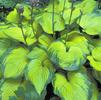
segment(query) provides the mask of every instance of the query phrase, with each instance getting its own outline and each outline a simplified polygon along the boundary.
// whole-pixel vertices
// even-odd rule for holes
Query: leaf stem
[[[79,18],[80,16],[79,21],[79,26],[82,18],[83,13],[81,9],[80,11],[80,15]]]
[[[64,4],[62,12],[62,16],[63,18],[65,8],[66,0],[64,0]]]
[[[68,27],[70,33],[71,28],[70,30],[70,27],[71,21],[73,13],[74,7],[74,1],[72,1],[71,8],[70,16],[69,21],[69,27],[68,25],[69,29]],[[66,45],[67,38],[68,36],[66,32],[65,44]]]
[[[35,6],[31,5],[31,23],[30,21],[32,29],[33,33],[33,34],[36,38],[37,40],[37,37],[34,30],[33,23],[33,11],[34,7]]]
[[[71,21],[74,8],[74,1],[72,1],[71,8],[70,17],[69,22],[69,26],[71,22]]]
[[[53,0],[52,13],[52,27],[53,37],[55,40],[55,36],[54,27],[54,14],[55,16],[54,8],[55,4],[54,0]]]
[[[22,35],[24,39],[26,46],[28,46],[26,39],[26,37],[24,33],[22,22],[23,16],[23,14],[19,14],[19,26],[22,32]]]

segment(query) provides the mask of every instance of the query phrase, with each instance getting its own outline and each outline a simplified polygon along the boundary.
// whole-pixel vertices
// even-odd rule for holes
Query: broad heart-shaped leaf
[[[72,16],[71,16],[71,6],[72,4],[68,4],[68,6],[66,5],[67,6],[67,10],[65,6],[65,9],[64,9],[64,14],[63,14],[63,17],[65,19],[65,22],[66,24],[69,24],[70,16],[71,16],[71,22],[70,23],[73,23],[74,21],[77,21],[77,19],[80,20],[81,17],[80,16],[81,16],[81,13],[83,13],[83,15],[93,12],[93,10],[95,9],[96,6],[96,1],[93,0],[83,0],[81,3],[80,2],[79,3],[74,3],[74,9],[72,13]],[[78,2],[78,1],[77,2]],[[68,7],[69,6],[69,7]]]
[[[87,58],[90,62],[90,64],[95,70],[100,71],[101,71],[101,61],[96,61],[92,56],[88,56]]]
[[[21,30],[18,26],[14,25],[16,26],[11,26],[7,28],[2,28],[4,29],[0,28],[2,29],[0,32],[0,38],[6,38],[11,39],[11,38],[18,41],[25,43],[23,35]],[[26,26],[23,28],[24,34],[26,37],[26,41],[28,45],[30,45],[34,43],[35,41],[36,43],[36,38],[35,38],[31,27],[27,26],[26,28]]]
[[[4,58],[3,64],[5,68],[4,71],[4,77],[7,78],[15,78],[22,75],[23,73],[24,68],[25,68],[27,63],[28,63],[27,59],[26,55],[27,57],[28,50],[20,47],[19,48],[13,49],[5,59]]]
[[[89,53],[89,46],[88,41],[84,36],[80,35],[74,35],[77,33],[75,32],[69,36],[68,37],[68,41],[66,43],[66,47],[68,47],[68,48],[72,46],[74,46],[79,47],[82,51],[84,55],[88,55]]]
[[[20,28],[15,26],[16,27],[13,27],[7,28],[1,31],[0,34],[1,36],[0,37],[3,38],[11,38],[24,42],[24,39]],[[25,33],[25,30],[24,31]]]
[[[71,9],[66,9],[68,10],[64,10],[64,14],[63,17],[65,21],[65,24],[69,24],[75,22],[73,21],[77,21],[76,20],[80,15],[80,9],[74,9],[72,15],[72,17],[71,14]],[[70,15],[71,17],[70,19]],[[71,21],[69,20],[71,19]]]
[[[38,47],[34,47],[30,53],[29,51],[29,55],[28,53],[27,57],[32,60],[35,59],[40,59],[42,61],[48,58],[46,51]]]
[[[6,19],[8,22],[14,23],[18,23],[19,21],[19,16],[17,12],[16,7],[14,10],[9,13]],[[25,21],[25,22],[29,20],[30,18],[30,10],[28,5],[21,5],[24,6],[24,10],[23,17],[24,15],[23,21]],[[18,3],[17,7],[19,5]]]
[[[90,62],[91,65],[95,70],[100,71],[101,71],[101,53],[100,55],[101,51],[101,47],[95,47],[92,52],[92,56],[89,56],[87,57]]]
[[[86,75],[80,72],[70,72],[68,75],[68,79],[64,78],[66,77],[61,74],[58,73],[57,72],[53,81],[54,93],[59,96],[60,96],[62,100],[91,100],[92,92],[91,83]]]
[[[64,43],[63,43],[59,41],[55,42],[53,42],[48,49],[48,52],[49,56],[53,63],[54,63],[59,67],[60,67],[65,70],[75,70],[79,69],[80,66],[85,62],[83,53],[82,52],[80,48],[74,46],[70,47],[68,51],[66,51],[66,47],[65,47]],[[76,57],[75,55],[76,53]]]
[[[82,0],[82,2],[81,3],[77,3],[77,5],[75,5],[75,7],[82,11],[83,14],[85,14],[93,12],[95,8],[97,5],[96,1],[92,0]]]
[[[47,83],[50,82],[50,76],[52,72],[50,70],[51,67],[53,67],[51,63],[49,62],[51,61],[45,60],[43,62],[38,59],[34,59],[36,60],[33,60],[29,63],[28,68],[28,79],[31,81],[34,86],[36,90],[39,95],[41,94],[43,90],[46,86]]]
[[[69,0],[64,1],[66,0],[54,0],[54,5],[55,4],[54,8],[54,12],[57,13],[63,13],[63,10],[67,8],[70,8],[71,4],[71,3],[67,1]],[[48,12],[53,12],[53,1],[51,0],[50,0],[49,4],[46,8],[45,10]],[[64,6],[64,4],[65,4],[65,5]]]
[[[101,34],[101,28],[100,30],[101,26],[101,23],[100,25],[101,21],[101,15],[100,14],[90,13],[89,14],[83,15],[80,22],[80,26],[83,28],[86,33],[90,35],[94,35]],[[85,19],[86,19],[86,20],[85,21]]]
[[[40,14],[42,15],[35,18],[35,20],[39,22],[38,23],[42,26],[43,29],[46,33],[53,34],[52,27],[54,23],[54,32],[55,31],[60,31],[64,29],[65,28],[64,25],[64,21],[62,17],[58,14],[55,14],[54,17],[54,22],[53,24],[52,21],[52,13],[42,13],[44,14]]]
[[[20,84],[20,81],[8,80],[6,80],[3,84],[0,90],[1,94],[0,92],[1,95],[0,95],[2,99],[3,100],[10,100],[8,99],[12,96],[16,96],[15,93],[15,92],[18,88]]]
[[[65,57],[66,52],[65,54],[66,50],[66,48],[64,44],[61,42],[54,42],[49,46],[48,51],[48,53],[50,58],[55,64],[59,63],[59,57],[60,55],[61,59],[64,57]],[[63,55],[64,55],[65,56],[63,56]]]
[[[92,55],[93,57],[96,61],[100,61],[101,63],[101,47],[97,47],[93,49],[95,50],[92,51]]]

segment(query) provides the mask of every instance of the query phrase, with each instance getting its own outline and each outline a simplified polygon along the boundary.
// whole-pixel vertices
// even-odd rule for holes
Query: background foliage
[[[24,1],[1,0],[0,3],[1,7],[6,8],[8,12],[6,13],[2,10],[5,15],[0,18],[3,18],[0,23],[0,99],[3,100],[100,100],[101,93],[101,86],[100,88],[101,80],[101,1],[99,0],[39,0],[31,0],[26,2]]]

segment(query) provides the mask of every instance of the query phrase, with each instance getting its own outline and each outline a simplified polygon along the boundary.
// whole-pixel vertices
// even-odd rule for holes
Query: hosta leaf
[[[89,0],[83,0],[83,2],[77,4],[76,7],[77,8],[81,10],[83,14],[85,14],[93,12],[93,11],[97,5],[96,2],[97,1],[91,0],[87,1]]]
[[[12,46],[11,41],[6,39],[0,39],[0,56],[10,47]]]
[[[25,43],[24,38],[22,34],[22,33],[21,29],[17,26],[11,26],[8,28],[1,29],[3,30],[0,32],[0,38],[5,38],[12,39]],[[34,37],[33,32],[31,27],[25,27],[23,28],[24,34],[26,37],[26,41],[28,45],[30,45],[34,43],[35,41],[36,43],[36,38]]]
[[[1,96],[2,100],[10,100],[8,99],[12,96],[16,96],[15,93],[15,92],[18,88],[19,84],[20,86],[20,81],[8,80],[6,80],[3,84],[0,90],[1,92]]]
[[[91,86],[91,82],[89,80],[87,76],[79,72],[71,72],[70,74],[69,72],[68,79],[64,78],[66,77],[64,76],[63,75],[58,73],[56,74],[54,79],[53,82],[54,89],[54,93],[61,97],[62,100],[81,100],[79,99],[86,100],[90,100],[91,96],[90,93],[92,93],[92,90],[90,86]]]
[[[75,47],[70,47],[69,52],[68,50],[67,57],[69,59],[64,59],[63,61],[63,65],[62,65],[62,61],[60,65],[62,66],[65,68],[63,69],[72,70],[76,70],[80,68],[80,66],[84,64],[86,60],[84,59],[85,57],[82,52],[80,48],[73,46]],[[77,54],[77,56],[74,55]],[[68,61],[67,62],[67,60],[68,60]],[[67,66],[67,67],[66,68],[66,66]]]
[[[10,22],[13,22],[18,23],[19,18],[19,14],[18,16],[17,12],[15,8],[13,11],[9,13],[6,19]]]
[[[58,60],[59,56],[61,57],[62,55],[62,58],[64,54],[65,56],[66,49],[65,45],[61,42],[54,42],[49,46],[48,50],[50,58],[54,63],[58,63],[59,59]]]
[[[67,0],[66,1],[64,0],[56,0],[54,1],[55,5],[54,10],[55,13],[59,13],[63,12],[64,8],[70,8],[69,7],[71,6],[71,3],[67,2],[69,1]],[[52,12],[53,8],[52,10],[53,6],[53,4],[52,0],[50,0],[50,2],[48,6],[47,6],[45,10],[49,11],[47,12]],[[65,2],[65,7],[64,6],[64,2]]]
[[[24,39],[20,28],[18,27],[9,27],[11,28],[4,29],[2,32],[1,34],[0,32],[1,36],[0,37],[3,38],[11,38],[24,42]],[[25,31],[25,30],[24,29],[24,31]],[[3,34],[3,35],[2,36],[2,34]]]
[[[73,46],[68,49],[70,50],[66,51],[66,49],[65,45],[61,42],[57,41],[58,42],[53,42],[50,46],[48,50],[48,51],[50,58],[52,61],[53,62],[58,66],[66,70],[76,70],[85,62],[83,53],[82,53],[81,49],[77,47],[73,47]],[[77,56],[74,55],[77,54]]]
[[[40,44],[41,44],[46,48],[50,45],[53,40],[53,38],[51,36],[43,34],[43,35],[40,36],[38,40]]]
[[[31,52],[27,55],[28,58],[32,60],[35,59],[40,59],[41,61],[47,58],[48,58],[47,53],[42,49],[38,47],[34,47]]]
[[[64,29],[65,28],[64,25],[64,20],[57,14],[54,15],[54,22],[53,24],[52,21],[52,13],[43,13],[41,16],[37,17],[36,16],[36,21],[38,21],[38,22],[42,27],[45,32],[51,34],[53,33],[52,28],[52,27],[54,23],[54,30],[56,31],[60,31]],[[47,26],[47,24],[48,24],[48,25]]]
[[[23,99],[30,100],[44,100],[45,98],[46,92],[45,88],[43,91],[41,95],[38,95],[37,91],[35,89],[32,84],[28,81],[24,81],[18,88],[15,92],[15,93],[18,98],[17,100],[25,100]],[[15,99],[14,98],[14,100],[15,100]]]
[[[77,21],[78,18],[80,20],[81,13],[82,11],[83,15],[89,13],[93,12],[93,11],[96,6],[96,1],[92,0],[87,1],[89,0],[84,0],[80,3],[81,2],[77,3],[74,3],[74,9],[72,13],[71,19],[71,23],[70,21],[71,7],[69,3],[69,8],[66,4],[66,6],[64,12],[63,18],[65,19],[65,23],[67,24],[72,23],[75,21]],[[67,6],[68,8],[66,9]]]
[[[40,24],[36,21],[34,21],[33,24],[33,26],[35,33],[37,36],[38,38],[41,34],[42,32],[43,34],[43,30]]]
[[[100,14],[98,15],[99,14],[89,13],[91,14],[87,14],[83,16],[82,16],[81,20],[80,25],[84,30],[87,34],[92,35],[100,34],[101,33],[101,29],[99,28],[101,28],[101,24],[99,23],[101,23],[101,19]],[[85,21],[85,19],[86,19],[86,20]]]
[[[90,62],[90,64],[95,70],[100,71],[101,71],[101,61],[97,61],[91,56],[89,56],[87,57]]]
[[[98,71],[101,71],[101,56],[100,51],[101,53],[101,47],[97,47],[93,49],[92,52],[92,56],[89,56],[87,57],[90,62],[91,66]]]
[[[77,33],[72,34],[72,37],[70,38],[69,39],[66,43],[67,48],[68,47],[75,46],[80,48],[84,54],[89,54],[89,51],[88,46],[89,48],[88,40],[83,36],[77,35],[75,36],[73,35]]]
[[[33,34],[33,31],[31,27],[27,26],[23,29],[25,29],[25,33],[24,33],[26,37],[26,41],[28,45],[30,45],[34,44],[37,40],[34,34],[36,33],[34,32]]]
[[[98,100],[99,93],[97,88],[94,84],[93,87],[93,92],[91,100]]]
[[[73,23],[77,18],[78,17],[80,16],[80,9],[74,9],[73,12],[72,16],[70,19],[71,13],[71,9],[66,9],[68,10],[64,10],[64,13],[63,17],[65,20],[65,24]],[[71,19],[71,21],[69,20]]]
[[[15,48],[17,49],[13,49],[10,53],[5,59],[3,63],[5,67],[4,72],[4,77],[7,78],[15,78],[22,75],[23,73],[24,68],[25,68],[27,63],[28,63],[27,59],[26,55],[27,57],[28,50],[27,50],[23,48]]]
[[[19,16],[16,9],[15,9],[9,13],[6,19],[8,22],[18,23],[19,21]],[[24,6],[24,10],[23,17],[24,15],[23,21],[29,20],[30,18],[30,11],[29,6],[25,5],[21,5]],[[18,3],[17,7],[19,5]]]
[[[92,51],[92,55],[93,57],[96,61],[100,61],[101,63],[101,47],[97,47],[93,49],[95,50]]]
[[[47,64],[51,62],[48,62],[48,63],[44,60],[42,63],[40,60],[36,59],[34,60],[33,60],[29,63],[28,68],[28,79],[32,82],[35,87],[36,90],[39,95],[40,95],[43,90],[45,87],[46,85],[48,81],[49,83],[49,79],[50,73],[49,68],[48,70],[49,64]],[[53,64],[50,64],[50,68],[52,65]]]

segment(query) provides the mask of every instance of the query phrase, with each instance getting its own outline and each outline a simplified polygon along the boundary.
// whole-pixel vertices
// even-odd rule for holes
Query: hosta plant
[[[28,4],[17,4],[14,10],[10,12],[6,18],[6,21],[0,23],[0,100],[100,100],[100,91],[99,86],[101,82],[101,12],[100,8],[101,2],[100,0],[93,1],[95,0],[30,0]]]

